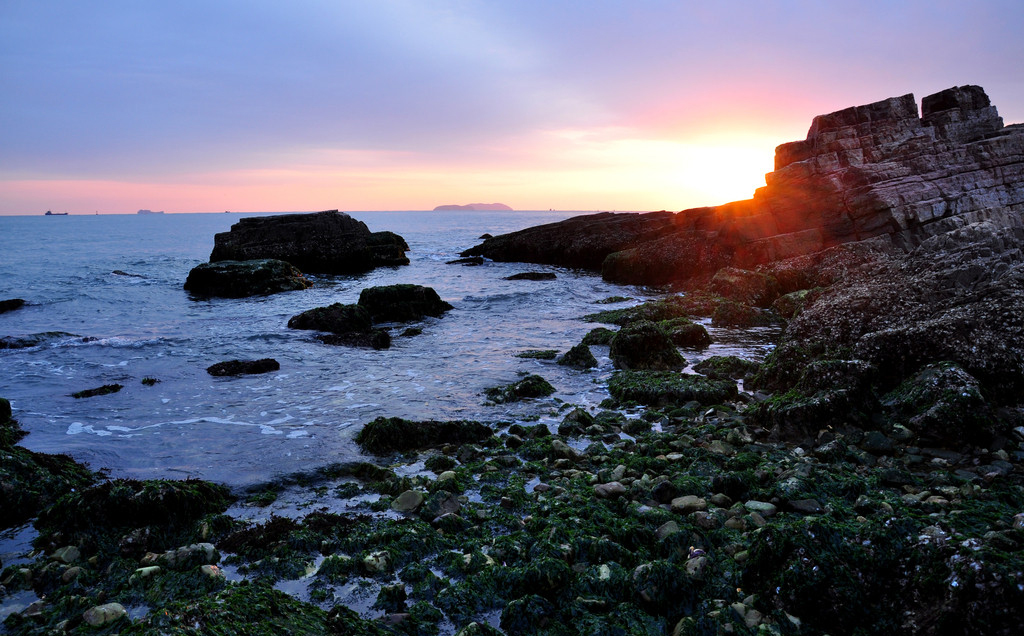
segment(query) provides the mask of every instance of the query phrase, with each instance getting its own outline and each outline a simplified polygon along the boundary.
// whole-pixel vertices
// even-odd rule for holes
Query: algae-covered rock
[[[598,366],[598,362],[591,352],[588,346],[583,344],[578,344],[572,348],[556,361],[560,365],[581,369],[592,368]]]
[[[712,326],[719,327],[748,328],[769,326],[779,321],[769,312],[738,302],[726,300],[717,306],[712,316]]]
[[[184,285],[184,289],[199,297],[211,297],[240,298],[258,295],[265,295],[305,289],[312,285],[296,267],[282,260],[261,259],[240,261],[230,260],[200,264],[190,271]]]
[[[639,321],[626,324],[611,340],[609,355],[617,368],[624,369],[642,369],[659,370],[680,369],[685,366],[685,361],[668,335],[654,323],[647,321]]]
[[[697,349],[704,349],[712,343],[710,336],[704,326],[693,322],[687,318],[676,318],[659,322],[658,326],[665,332],[676,346]]]
[[[719,270],[713,277],[709,285],[710,291],[728,299],[756,307],[767,308],[779,297],[779,284],[775,278],[764,273],[740,269],[733,267],[726,267]]]
[[[592,330],[585,335],[581,343],[584,345],[609,345],[616,332],[603,327],[599,327]]]
[[[815,290],[807,289],[790,292],[775,299],[770,308],[783,318],[788,320],[795,317],[811,299]]]
[[[555,392],[555,388],[541,376],[531,374],[512,384],[489,388],[484,392],[488,399],[495,403],[504,403],[523,400],[523,399],[544,397]]]
[[[594,417],[585,410],[581,408],[575,408],[567,414],[560,423],[558,427],[558,434],[564,436],[569,436],[581,434],[594,423]]]
[[[954,445],[963,440],[982,442],[995,430],[997,424],[992,411],[982,394],[979,382],[955,363],[946,362],[928,365],[881,399],[882,403],[895,419],[919,435],[921,439],[931,444]]]
[[[488,426],[479,422],[462,420],[446,421],[412,421],[399,418],[378,417],[364,426],[355,437],[355,441],[366,451],[377,454],[382,454],[427,448],[449,443],[458,444],[480,442],[492,436],[494,431]]]
[[[693,370],[714,379],[742,379],[752,375],[760,367],[758,363],[733,356],[712,356],[694,365]]]
[[[367,288],[362,290],[358,302],[359,306],[365,308],[374,322],[403,322],[423,319],[426,316],[439,317],[454,307],[442,300],[433,288],[412,284],[397,284],[393,285]]]
[[[208,514],[224,511],[233,499],[226,487],[208,482],[190,479],[182,481],[160,480],[143,481],[116,479],[70,493],[40,514],[36,524],[42,534],[61,533],[65,540],[95,532],[111,532],[126,528],[140,528],[146,526],[157,526],[171,528],[191,523]]]
[[[609,379],[608,388],[614,398],[623,402],[634,402],[654,406],[681,406],[692,400],[708,405],[721,403],[736,398],[738,391],[735,382],[728,380],[716,380],[698,375],[651,371],[621,371],[616,373]]]

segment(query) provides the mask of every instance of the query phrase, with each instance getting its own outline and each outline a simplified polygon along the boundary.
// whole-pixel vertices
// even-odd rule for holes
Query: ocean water
[[[225,231],[244,214],[131,215],[0,217],[0,299],[19,297],[29,302],[24,308],[0,315],[0,338],[34,338],[38,343],[26,348],[0,349],[0,397],[8,397],[23,428],[30,433],[21,444],[35,451],[65,453],[115,477],[156,478],[198,477],[241,487],[363,456],[352,439],[362,425],[379,416],[557,424],[564,403],[594,408],[608,395],[603,382],[614,372],[605,347],[593,347],[601,367],[590,371],[569,370],[552,362],[515,357],[530,348],[566,351],[597,325],[580,320],[588,313],[656,298],[657,290],[609,284],[593,273],[538,265],[490,262],[474,267],[447,264],[486,233],[497,234],[566,218],[570,212],[456,212],[351,212],[373,231],[388,230],[401,234],[409,244],[411,265],[350,276],[312,276],[312,289],[245,299],[195,300],[181,288],[190,269],[209,258],[215,232]],[[411,282],[432,287],[455,308],[440,318],[423,320],[421,336],[400,337],[407,325],[394,325],[392,347],[385,351],[329,346],[314,340],[312,332],[287,329],[288,318],[304,310],[336,302],[355,303],[363,287]],[[689,361],[730,353],[760,359],[770,348],[770,333],[711,329],[716,344],[703,352],[682,351]],[[500,406],[485,405],[484,389],[514,381],[523,373],[539,373],[558,389],[553,397]],[[212,378],[204,369],[217,361],[274,357],[282,366],[276,373],[228,378]],[[70,393],[114,383],[125,386],[119,393],[83,399],[71,398]],[[503,278],[524,271],[554,271],[555,281],[508,281]],[[595,303],[614,295],[633,299],[609,306]],[[141,384],[146,377],[160,380],[154,386]]]

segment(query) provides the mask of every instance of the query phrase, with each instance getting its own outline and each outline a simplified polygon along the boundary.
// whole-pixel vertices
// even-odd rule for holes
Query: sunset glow
[[[828,24],[836,16],[817,4],[737,11],[688,3],[604,4],[544,3],[543,8],[508,2],[429,3],[397,0],[377,3],[343,2],[287,8],[274,3],[251,2],[244,22],[230,9],[189,2],[157,9],[127,2],[86,9],[76,3],[4,3],[0,24],[0,214],[39,214],[48,208],[78,213],[130,213],[144,207],[172,212],[221,211],[428,209],[443,203],[502,201],[517,209],[625,210],[680,209],[749,198],[771,170],[775,145],[803,138],[814,115],[913,91],[919,96],[961,83],[983,84],[1008,123],[1024,119],[1024,79],[1017,60],[1024,58],[1024,42],[1010,31],[1024,11],[1019,3],[985,3],[938,12],[897,10],[875,2],[841,16],[852,28],[824,33],[808,24]],[[936,37],[947,43],[940,51],[925,45]]]

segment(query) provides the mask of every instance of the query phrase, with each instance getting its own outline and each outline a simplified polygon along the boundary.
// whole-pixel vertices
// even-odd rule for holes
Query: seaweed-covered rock
[[[996,428],[996,420],[992,411],[982,394],[979,382],[955,363],[946,362],[928,365],[881,399],[882,403],[897,421],[918,434],[924,442],[942,446],[954,446],[965,440],[977,443],[985,442]]]
[[[374,322],[399,322],[419,320],[426,316],[439,317],[448,310],[453,309],[451,305],[441,299],[435,290],[429,287],[411,284],[398,284],[362,289],[358,302],[359,306],[365,308]]]
[[[0,399],[0,528],[7,528],[20,524],[36,515],[47,506],[66,494],[85,487],[97,480],[95,474],[66,455],[53,455],[33,452],[15,445],[26,434],[11,417],[10,403],[5,399]]]
[[[191,523],[208,514],[224,511],[234,498],[226,487],[208,482],[190,479],[182,481],[160,480],[141,481],[124,479],[115,479],[70,493],[40,514],[36,524],[42,534],[60,534],[65,541],[78,537],[87,538],[89,534],[115,532],[120,529],[156,526],[167,529]]]
[[[389,348],[391,344],[391,337],[389,333],[383,329],[374,328],[366,332],[353,332],[338,334],[333,333],[325,334],[317,334],[316,339],[325,344],[346,346],[353,347],[361,347],[372,348],[378,350],[384,350]]]
[[[558,426],[558,434],[564,436],[569,436],[582,434],[589,427],[594,424],[595,418],[582,408],[575,408],[566,415]]]
[[[484,393],[490,401],[500,404],[531,398],[545,397],[555,392],[554,387],[542,377],[534,374],[530,374],[515,383],[489,388]]]
[[[712,343],[710,336],[704,326],[693,322],[688,318],[681,317],[659,322],[658,326],[667,334],[674,344],[680,347],[696,349],[704,349]]]
[[[715,380],[702,376],[664,371],[621,371],[616,373],[609,379],[608,388],[612,396],[621,402],[634,402],[655,406],[682,405],[691,401],[696,401],[707,405],[721,403],[736,398],[738,390],[735,382],[730,380]]]
[[[578,344],[573,347],[557,360],[557,364],[580,369],[592,368],[598,366],[598,362],[591,352],[588,346],[583,344]]]
[[[758,363],[733,356],[712,356],[694,365],[693,370],[714,379],[743,379],[753,374],[760,367]]]
[[[712,325],[716,327],[724,327],[745,328],[769,326],[776,323],[777,319],[769,312],[738,302],[726,300],[720,303],[716,308],[712,316]]]
[[[644,321],[659,322],[679,318],[686,318],[691,314],[690,307],[683,296],[671,296],[665,298],[630,307],[602,311],[585,316],[584,320],[622,326],[635,322]]]
[[[345,274],[365,272],[379,266],[407,265],[409,261],[405,254],[409,248],[403,238],[391,232],[370,232],[364,223],[336,210],[331,210],[312,214],[291,214],[243,218],[232,226],[229,232],[220,233],[214,236],[215,245],[210,257],[211,262],[230,260],[243,261],[259,259],[279,259],[292,264],[305,272],[331,274]]]
[[[609,345],[616,332],[603,327],[597,327],[586,334],[581,342],[584,345]]]
[[[12,299],[7,299],[0,301],[0,314],[15,310],[22,307],[25,303],[24,299],[17,298]]]
[[[772,276],[759,272],[744,270],[733,267],[726,267],[716,272],[709,285],[710,291],[729,299],[748,305],[764,308],[768,308],[779,295],[779,284]]]
[[[686,363],[667,334],[654,323],[647,321],[630,322],[617,332],[611,341],[609,354],[616,367],[622,369],[644,369],[659,370],[682,369]]]
[[[247,374],[260,374],[278,370],[280,369],[280,364],[275,360],[271,358],[265,358],[256,360],[233,360],[217,363],[207,368],[207,372],[211,375],[216,376],[233,376]]]
[[[772,303],[771,308],[774,311],[781,317],[788,320],[794,318],[812,298],[816,290],[806,289],[801,289],[781,296]]]
[[[210,296],[232,298],[237,298],[306,289],[312,285],[296,267],[282,260],[268,259],[241,261],[228,260],[198,265],[190,271],[184,285],[184,289],[197,296],[206,297]]]
[[[364,450],[376,454],[381,454],[422,449],[449,443],[458,444],[480,442],[487,439],[493,435],[493,429],[479,422],[462,420],[446,421],[412,421],[399,418],[378,417],[364,426],[356,435],[355,440]]]

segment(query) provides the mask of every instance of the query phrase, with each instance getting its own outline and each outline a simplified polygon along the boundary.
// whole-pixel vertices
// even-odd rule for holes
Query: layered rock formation
[[[409,248],[402,236],[389,232],[370,232],[364,223],[336,210],[309,214],[292,214],[243,218],[227,232],[215,235],[215,245],[210,257],[211,262],[230,260],[279,259],[290,263],[306,273],[344,274],[365,272],[379,266],[407,265],[409,261],[405,254]]]
[[[991,219],[998,223],[1019,226],[1024,203],[1024,126],[1005,126],[981,87],[965,85],[925,97],[920,116],[912,94],[815,117],[806,139],[777,147],[775,169],[752,199],[676,213],[589,215],[488,239],[462,255],[600,269],[606,279],[626,283],[657,284],[703,280],[727,265],[749,268],[782,259],[815,253],[836,245],[867,240],[906,251],[930,237],[973,222]]]

